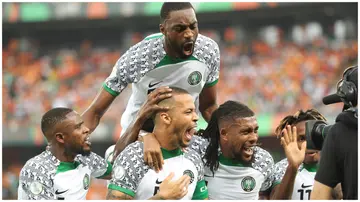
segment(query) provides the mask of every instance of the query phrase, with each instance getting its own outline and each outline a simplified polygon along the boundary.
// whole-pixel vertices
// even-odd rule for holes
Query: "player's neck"
[[[161,147],[167,150],[173,150],[178,148],[178,147],[172,144],[172,140],[171,135],[174,135],[172,131],[166,130],[168,129],[155,127],[154,128],[153,132]]]
[[[172,59],[176,59],[180,57],[176,54],[176,52],[171,49],[171,45],[167,43],[166,44],[166,40],[164,40],[164,48],[167,55],[168,56]]]
[[[52,154],[54,156],[61,162],[73,162],[75,157],[75,155],[67,155],[65,151],[63,150],[65,149],[57,148],[58,147],[51,145],[53,146],[50,146],[49,150]]]
[[[228,149],[229,147],[224,146],[221,144],[220,143],[220,147],[222,155],[226,158],[230,158],[229,159],[233,158],[232,152]]]

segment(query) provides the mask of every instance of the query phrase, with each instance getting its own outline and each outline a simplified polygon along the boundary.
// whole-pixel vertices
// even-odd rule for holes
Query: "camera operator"
[[[329,104],[343,102],[344,106],[343,112],[338,115],[335,124],[331,126],[326,126],[325,123],[318,122],[316,123],[312,122],[307,123],[307,140],[312,146],[320,148],[322,147],[321,157],[318,172],[316,173],[314,187],[311,195],[311,199],[331,199],[331,190],[339,183],[341,183],[344,199],[358,199],[358,187],[357,183],[358,179],[358,160],[357,147],[358,141],[357,130],[358,126],[357,121],[357,97],[358,69],[356,65],[345,70],[342,78],[337,85],[337,93],[326,97],[323,100],[324,104]],[[325,142],[322,144],[322,139]]]

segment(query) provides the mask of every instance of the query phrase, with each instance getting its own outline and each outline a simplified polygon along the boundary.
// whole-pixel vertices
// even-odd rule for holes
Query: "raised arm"
[[[216,96],[217,98],[217,85],[215,85],[208,87],[204,87],[202,91],[199,96],[199,109],[203,117],[207,122],[210,120],[212,112],[218,108],[217,101]]]
[[[114,156],[113,161],[119,153],[124,150],[126,146],[134,142],[138,139],[138,136],[142,127],[146,120],[150,118],[156,113],[160,111],[164,111],[168,110],[168,108],[159,106],[158,103],[165,99],[166,99],[172,96],[171,93],[172,90],[168,87],[159,87],[148,95],[148,99],[147,100],[140,109],[136,118],[133,123],[129,126],[125,133],[120,137],[116,144],[114,151]],[[159,151],[160,153],[160,149],[159,147]]]
[[[283,136],[281,139],[281,144],[283,147],[288,161],[288,165],[280,184],[275,186],[272,191],[270,195],[270,199],[290,199],[293,191],[294,184],[298,169],[305,157],[306,141],[301,144],[301,148],[298,147],[297,140],[297,136],[296,127],[291,127],[289,124],[283,131]]]
[[[90,129],[90,133],[93,132],[98,125],[100,120],[116,97],[116,95],[110,93],[103,87],[98,94],[91,104],[85,111],[82,115],[82,117],[86,126]]]

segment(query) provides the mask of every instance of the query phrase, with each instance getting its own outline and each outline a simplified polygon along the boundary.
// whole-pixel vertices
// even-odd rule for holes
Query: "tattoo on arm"
[[[109,189],[106,197],[106,200],[131,200],[134,198],[130,196],[119,191]]]

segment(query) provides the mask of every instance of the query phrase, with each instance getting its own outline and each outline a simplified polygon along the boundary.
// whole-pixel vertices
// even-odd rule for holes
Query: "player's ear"
[[[64,134],[62,133],[56,133],[55,136],[56,141],[62,143],[64,143]]]
[[[164,123],[168,125],[171,124],[171,118],[168,113],[164,112],[163,112],[161,113],[160,114],[160,118]]]
[[[165,27],[164,26],[166,25],[162,24],[159,24],[159,28],[161,33],[164,35],[165,35]]]
[[[228,137],[227,128],[220,128],[220,138],[227,141],[228,139]]]

